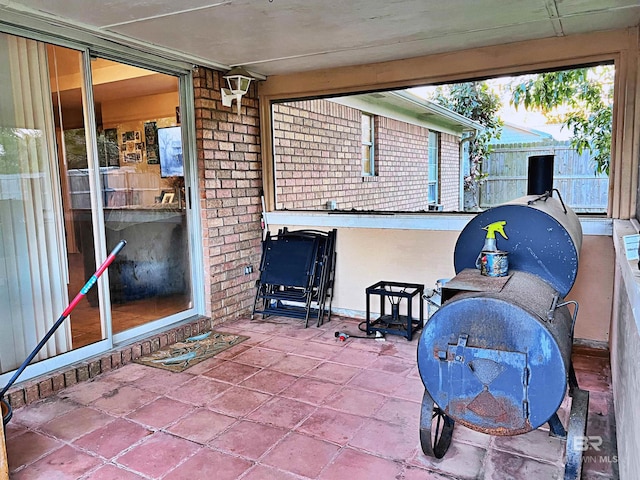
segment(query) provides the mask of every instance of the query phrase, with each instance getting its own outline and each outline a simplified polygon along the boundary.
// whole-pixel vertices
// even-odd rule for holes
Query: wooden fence
[[[607,211],[608,189],[608,175],[595,174],[595,165],[587,151],[580,155],[566,142],[546,142],[539,144],[503,144],[495,145],[488,159],[484,162],[483,171],[489,175],[479,189],[479,205],[483,210],[526,195],[527,181],[528,156],[554,154],[554,187],[560,191],[563,201],[577,213],[602,213]]]

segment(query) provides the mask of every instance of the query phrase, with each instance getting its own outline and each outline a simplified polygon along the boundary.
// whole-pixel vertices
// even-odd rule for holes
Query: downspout
[[[459,150],[460,168],[461,176],[461,180],[459,183],[459,201],[460,211],[464,211],[464,178],[466,173],[465,170],[465,160],[469,160],[464,157],[464,144],[473,140],[476,138],[478,131],[474,129],[471,131],[469,136],[462,138],[460,143]],[[468,161],[466,163],[468,165]]]

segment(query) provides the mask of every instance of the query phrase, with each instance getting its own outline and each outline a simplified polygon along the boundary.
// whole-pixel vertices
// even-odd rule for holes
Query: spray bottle
[[[476,268],[480,269],[482,275],[491,276],[506,276],[508,268],[507,252],[498,250],[496,240],[496,232],[500,233],[504,239],[508,239],[504,229],[507,221],[496,221],[482,228],[487,231],[483,247],[476,260]]]

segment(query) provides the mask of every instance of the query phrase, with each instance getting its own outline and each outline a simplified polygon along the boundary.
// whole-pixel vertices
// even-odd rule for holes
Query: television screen
[[[181,136],[181,127],[158,128],[158,141],[161,173],[161,177],[170,177],[183,176],[183,160]]]

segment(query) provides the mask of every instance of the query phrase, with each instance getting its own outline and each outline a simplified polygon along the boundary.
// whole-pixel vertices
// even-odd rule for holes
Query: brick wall
[[[461,211],[462,207],[460,204],[460,178],[461,174],[460,169],[460,139],[452,134],[441,133],[440,138],[440,203],[443,204],[444,211]]]
[[[242,99],[241,116],[237,116],[235,102],[231,108],[222,106],[220,92],[222,73],[199,67],[194,72],[195,111],[198,173],[202,216],[202,230],[204,251],[206,315],[210,315],[214,324],[246,315],[252,308],[260,256],[261,229],[260,225],[261,203],[260,193],[262,188],[258,101],[255,83],[251,85],[249,92]],[[253,265],[254,273],[245,276],[243,268],[247,265]]]
[[[277,209],[324,209],[328,200],[336,200],[339,209],[420,211],[427,209],[427,129],[382,117],[375,117],[375,145],[376,177],[363,177],[361,173],[361,111],[325,100],[309,100],[274,105],[274,149],[276,160],[276,177]]]

